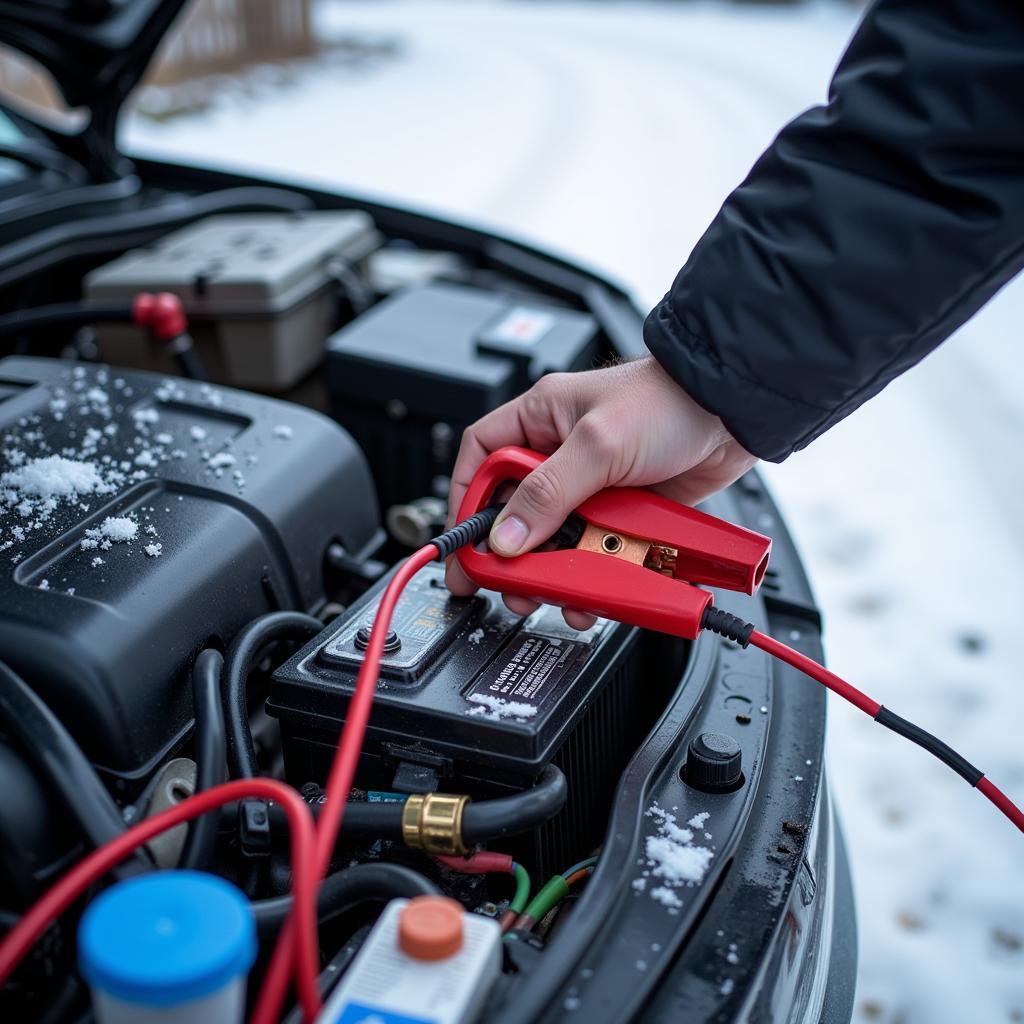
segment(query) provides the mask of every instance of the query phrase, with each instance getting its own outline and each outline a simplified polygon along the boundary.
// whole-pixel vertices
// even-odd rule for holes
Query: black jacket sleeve
[[[1024,4],[1017,0],[879,0],[867,12],[834,76],[827,106],[812,109],[788,125],[728,199],[645,326],[645,343],[663,366],[693,398],[721,417],[735,438],[756,456],[778,461],[806,445],[934,349],[1024,266]]]

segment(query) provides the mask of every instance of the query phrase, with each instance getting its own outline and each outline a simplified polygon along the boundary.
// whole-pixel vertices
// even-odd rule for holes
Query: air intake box
[[[111,779],[131,788],[183,740],[191,725],[192,699],[187,670],[196,651],[210,640],[226,646],[245,623],[264,612],[284,608],[309,610],[324,602],[324,551],[333,540],[353,551],[368,542],[379,527],[372,485],[364,459],[353,441],[325,417],[283,402],[144,373],[42,359],[12,358],[0,361],[0,657],[26,678],[61,718],[88,755]]]
[[[327,345],[326,373],[333,413],[365,449],[373,469],[382,508],[446,490],[445,476],[449,475],[463,430],[481,416],[519,394],[547,372],[592,368],[598,354],[598,327],[593,317],[576,311],[456,284],[433,283],[399,292],[331,336]]]
[[[568,843],[598,842],[604,819],[598,811],[647,725],[647,695],[637,692],[638,635],[635,629],[604,621],[582,634],[567,627],[558,609],[544,607],[526,619],[507,611],[497,594],[482,592],[468,599],[453,598],[444,587],[442,567],[429,565],[415,577],[398,604],[369,726],[358,782],[369,789],[406,792],[444,790],[446,783],[479,798],[500,796],[527,785],[551,761],[566,771],[572,796],[557,829],[541,830],[532,836],[531,864],[545,855],[553,864]],[[287,772],[292,783],[323,782],[339,735],[383,583],[275,672],[267,711],[281,720]]]

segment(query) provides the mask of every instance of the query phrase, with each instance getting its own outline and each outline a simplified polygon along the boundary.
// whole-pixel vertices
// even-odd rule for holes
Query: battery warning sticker
[[[511,716],[520,719],[532,717],[546,705],[555,700],[581,669],[591,654],[591,645],[560,639],[534,635],[526,635],[506,649],[501,656],[489,665],[464,694],[468,702],[489,704],[496,713],[493,717],[501,717],[502,702],[519,710]],[[524,705],[535,710],[524,714]]]
[[[501,342],[532,346],[538,343],[555,325],[555,318],[548,313],[538,310],[525,307],[515,307],[504,315],[500,321],[489,330],[490,340]]]

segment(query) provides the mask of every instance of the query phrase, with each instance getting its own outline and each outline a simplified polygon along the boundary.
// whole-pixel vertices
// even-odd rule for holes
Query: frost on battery
[[[486,718],[490,720],[511,720],[522,723],[537,715],[537,709],[534,705],[522,702],[511,702],[499,697],[488,694],[469,694],[466,699],[477,706],[466,711],[469,716]]]

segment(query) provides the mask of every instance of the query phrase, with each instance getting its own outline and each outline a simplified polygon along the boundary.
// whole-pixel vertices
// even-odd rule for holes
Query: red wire
[[[976,789],[988,799],[1020,830],[1024,833],[1024,813],[985,776],[976,784]]]
[[[772,656],[789,664],[829,688],[873,718],[881,711],[882,705],[813,660],[762,632],[755,630],[750,633],[749,642]]]
[[[0,986],[4,983],[44,930],[92,884],[141,845],[167,829],[231,802],[250,797],[270,799],[281,805],[289,820],[294,897],[293,908],[287,922],[295,939],[288,952],[289,964],[294,966],[300,1000],[306,1020],[312,1022],[321,1009],[317,977],[319,968],[316,903],[319,880],[312,871],[312,852],[315,840],[313,823],[308,807],[295,790],[280,781],[254,778],[229,782],[209,789],[141,822],[87,856],[50,888],[17,923],[0,943]]]
[[[316,825],[315,852],[309,863],[318,884],[329,866],[361,751],[367,723],[379,676],[379,666],[387,634],[396,604],[406,585],[419,570],[437,557],[439,549],[431,543],[412,554],[396,572],[382,594],[365,654],[348,708],[342,733],[327,780],[325,801]],[[273,954],[251,1024],[276,1024],[289,982],[289,969],[293,961],[294,926],[290,917],[283,927]]]
[[[477,851],[471,855],[465,857],[461,856],[436,855],[434,859],[455,871],[470,874],[500,873],[513,875],[515,863],[511,855],[492,851]]]
[[[882,709],[881,705],[847,682],[806,656],[760,631],[755,630],[750,633],[750,643],[771,655],[791,665],[832,690],[874,719]],[[1024,813],[984,775],[974,787],[989,800],[1020,830],[1024,833]]]
[[[566,885],[571,886],[588,875],[592,874],[594,868],[590,867],[586,867],[578,870],[571,875],[566,880]]]

